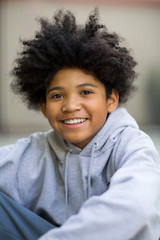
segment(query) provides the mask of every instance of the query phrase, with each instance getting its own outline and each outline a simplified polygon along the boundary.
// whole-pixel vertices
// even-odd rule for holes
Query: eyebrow
[[[84,84],[77,85],[76,88],[82,88],[80,87],[90,86],[96,88],[98,88],[98,86],[91,83],[82,83]],[[48,93],[55,90],[63,90],[66,88],[59,86],[54,87],[50,88],[47,92]]]
[[[61,87],[57,86],[57,87],[50,88],[47,92],[48,93],[55,90],[63,90],[64,88],[65,87]]]
[[[94,84],[90,83],[83,83],[85,84],[81,84],[77,86],[77,88],[86,87],[84,86],[89,86],[93,87],[98,88],[98,86]]]

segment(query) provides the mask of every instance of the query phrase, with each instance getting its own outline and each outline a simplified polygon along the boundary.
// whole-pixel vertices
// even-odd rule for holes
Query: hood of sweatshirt
[[[94,195],[99,195],[106,191],[108,184],[106,174],[107,163],[110,157],[113,148],[119,137],[124,130],[129,126],[133,128],[138,128],[136,121],[131,117],[125,109],[121,108],[117,108],[114,112],[109,115],[106,122],[94,138],[82,149],[81,149],[66,141],[64,141],[62,137],[54,131],[51,131],[48,135],[48,140],[51,147],[57,157],[58,165],[59,172],[64,185],[65,193],[65,202],[67,211],[66,218],[71,215],[78,212],[83,202],[90,197]]]
[[[81,149],[66,141],[64,141],[62,137],[54,131],[54,133],[52,130],[48,136],[49,142],[52,147],[54,150],[59,160],[63,162],[65,160],[65,156],[68,151],[81,154],[82,155],[86,156],[90,156],[91,152],[91,150],[95,144],[94,155],[98,156],[102,154],[102,152],[106,151],[114,146],[115,143],[120,134],[128,127],[136,128],[138,129],[139,128],[134,118],[128,113],[126,109],[122,108],[117,108],[116,110],[109,115],[104,125],[103,126],[90,142],[82,149]]]

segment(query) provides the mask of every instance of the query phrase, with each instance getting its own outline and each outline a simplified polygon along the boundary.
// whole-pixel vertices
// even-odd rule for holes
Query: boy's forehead
[[[99,84],[103,84],[96,78],[90,73],[86,73],[86,72],[78,68],[66,68],[58,71],[53,77],[51,81],[50,85],[57,85],[62,87],[66,85],[67,85],[68,81],[71,84],[75,84],[75,86],[80,87],[88,85],[95,87],[99,86],[97,85]]]

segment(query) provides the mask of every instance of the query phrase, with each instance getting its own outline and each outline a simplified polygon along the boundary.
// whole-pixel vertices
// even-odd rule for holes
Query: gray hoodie
[[[58,225],[62,227],[52,229],[40,238],[40,240],[125,240],[133,239],[138,240],[157,240],[160,235],[160,162],[158,154],[151,140],[146,134],[139,130],[136,122],[123,108],[119,108],[110,114],[105,124],[97,134],[88,144],[84,149],[80,149],[65,141],[54,131],[33,134],[28,138],[18,140],[16,144],[4,147],[0,149],[0,190],[6,193],[17,201],[38,214],[45,211],[53,220]]]

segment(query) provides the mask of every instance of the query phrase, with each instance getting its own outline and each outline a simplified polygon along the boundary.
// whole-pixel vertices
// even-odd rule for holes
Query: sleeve
[[[149,137],[142,133],[133,133],[132,137],[124,133],[123,136],[119,141],[113,151],[112,158],[113,163],[111,168],[115,168],[115,172],[111,178],[109,189],[101,195],[92,197],[85,202],[78,213],[67,220],[62,227],[51,230],[38,240],[99,240],[97,239],[106,240],[158,240],[160,236],[160,178],[159,157]]]
[[[0,191],[1,191],[12,197],[18,201],[19,203],[19,196],[18,192],[16,188],[17,183],[16,178],[16,170],[17,166],[15,157],[16,145],[9,145],[0,148]]]
[[[5,193],[9,196],[14,199],[18,202],[21,203],[21,199],[19,189],[18,178],[18,174],[21,163],[22,162],[24,153],[26,152],[29,147],[30,143],[30,138],[25,138],[27,139],[21,139],[17,140],[16,144],[5,146],[0,148],[0,191],[4,192]]]

